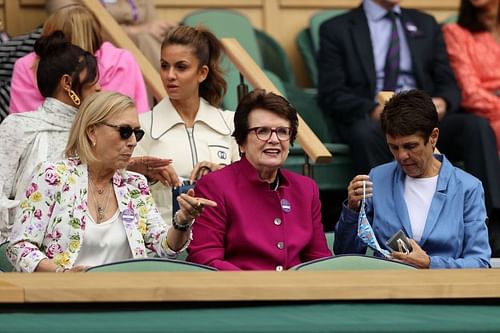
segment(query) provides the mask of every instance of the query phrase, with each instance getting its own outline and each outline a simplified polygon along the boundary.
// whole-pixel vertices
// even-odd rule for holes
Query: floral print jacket
[[[67,159],[57,163],[49,162],[42,163],[34,175],[31,184],[26,190],[20,204],[7,251],[7,256],[17,271],[33,272],[41,260],[47,258],[52,259],[56,265],[65,268],[71,268],[77,257],[82,244],[87,217],[87,203],[88,177],[87,166],[78,159]],[[177,253],[168,248],[166,241],[168,226],[161,217],[155,205],[145,178],[141,175],[123,170],[117,170],[113,177],[113,185],[121,216],[133,257],[142,258],[151,255],[174,257]]]

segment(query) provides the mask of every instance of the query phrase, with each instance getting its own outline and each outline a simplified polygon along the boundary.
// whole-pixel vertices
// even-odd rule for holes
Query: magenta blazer
[[[197,218],[193,226],[193,239],[188,249],[188,261],[208,265],[221,270],[283,270],[306,261],[333,255],[327,245],[321,221],[321,206],[318,187],[311,179],[280,168],[280,185],[276,191],[271,190],[268,183],[260,181],[256,170],[244,157],[240,160],[218,171],[206,175],[198,181],[195,188],[196,195],[217,201],[218,207],[206,207],[201,216]]]

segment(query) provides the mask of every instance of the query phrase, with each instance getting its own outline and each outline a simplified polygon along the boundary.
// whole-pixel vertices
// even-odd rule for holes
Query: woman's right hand
[[[348,193],[348,208],[354,211],[359,211],[360,206],[363,195],[363,180],[365,183],[365,197],[371,197],[372,195],[373,187],[372,189],[373,184],[370,180],[369,175],[358,175],[353,178],[349,184],[347,189]]]

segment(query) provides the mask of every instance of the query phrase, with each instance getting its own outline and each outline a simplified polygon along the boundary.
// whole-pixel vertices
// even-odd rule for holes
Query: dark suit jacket
[[[331,115],[336,122],[349,124],[357,120],[365,118],[375,106],[376,75],[369,28],[367,19],[362,6],[345,14],[337,16],[323,23],[320,28],[320,49],[318,57],[319,81],[319,103],[324,112]],[[440,26],[433,17],[416,10],[402,9],[401,20],[409,47],[412,59],[412,65],[418,89],[424,90],[432,96],[444,98],[448,104],[448,112],[453,112],[457,110],[460,104],[460,93],[449,62]],[[407,25],[413,25],[417,27],[417,31],[408,31]]]

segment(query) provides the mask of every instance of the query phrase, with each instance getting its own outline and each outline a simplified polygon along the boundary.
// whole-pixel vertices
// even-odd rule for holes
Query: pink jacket
[[[280,185],[277,191],[270,190],[269,184],[259,180],[256,169],[250,164],[246,158],[242,159],[218,171],[205,175],[195,186],[196,196],[204,197],[216,201],[218,206],[214,208],[206,207],[201,216],[197,218],[193,226],[193,239],[188,249],[188,261],[209,265],[221,270],[283,270],[303,262],[332,255],[326,242],[321,221],[321,204],[319,198],[319,191],[313,180],[280,168]]]
[[[98,61],[99,77],[99,81],[103,90],[116,91],[126,95],[134,99],[139,113],[145,112],[149,110],[148,100],[144,80],[139,67],[132,54],[127,50],[121,49],[108,42],[104,42],[95,55]],[[9,113],[14,113],[30,111],[36,110],[43,103],[44,99],[40,93],[37,86],[35,73],[32,67],[36,57],[36,53],[32,52],[17,60],[14,66],[11,85]]]

